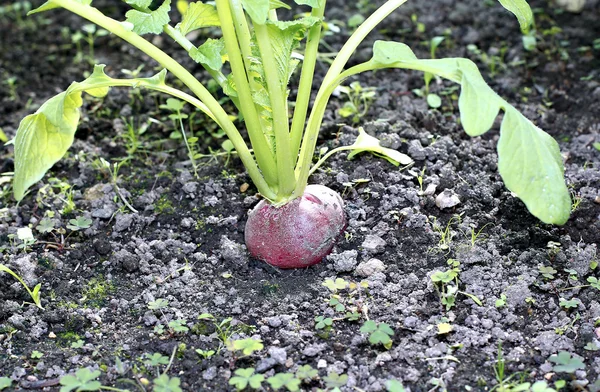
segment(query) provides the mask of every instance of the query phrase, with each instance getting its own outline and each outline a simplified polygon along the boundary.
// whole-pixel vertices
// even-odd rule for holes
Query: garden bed
[[[525,51],[516,19],[495,2],[465,1],[408,2],[382,24],[351,61],[368,61],[373,39],[394,39],[409,44],[420,58],[429,57],[428,40],[445,35],[436,57],[469,57],[477,63],[490,86],[559,142],[574,203],[571,219],[563,227],[542,224],[505,188],[498,173],[496,148],[500,120],[484,137],[468,138],[458,123],[457,92],[449,82],[432,82],[431,89],[442,98],[442,107],[433,109],[413,92],[424,87],[421,73],[393,70],[370,73],[355,80],[376,90],[375,100],[357,122],[338,114],[346,99],[343,95],[331,101],[322,129],[320,147],[332,148],[353,143],[359,127],[416,160],[411,168],[400,168],[367,153],[348,161],[346,152],[334,156],[310,178],[343,194],[349,226],[331,254],[322,263],[304,270],[280,270],[251,258],[245,249],[243,232],[248,210],[260,201],[237,156],[223,154],[221,132],[198,113],[192,121],[204,158],[194,174],[183,141],[178,138],[161,94],[114,88],[105,99],[86,99],[76,140],[70,151],[18,206],[12,197],[9,182],[0,183],[0,263],[14,270],[32,287],[41,282],[42,310],[32,305],[22,285],[7,274],[0,274],[0,376],[13,380],[8,390],[58,390],[60,377],[80,369],[99,370],[102,385],[133,390],[171,391],[176,383],[184,391],[235,390],[227,383],[238,369],[252,368],[266,378],[301,379],[300,389],[385,390],[389,380],[398,380],[409,390],[492,390],[499,382],[499,364],[505,364],[506,384],[545,380],[551,386],[563,379],[572,389],[600,390],[600,283],[598,246],[600,235],[600,3],[590,0],[581,15],[568,14],[544,2],[534,2],[538,33],[537,48]],[[59,10],[24,18],[15,11],[5,10],[0,19],[0,127],[9,138],[14,136],[20,120],[91,69],[89,46],[83,39],[73,44],[85,21]],[[155,74],[155,64],[114,37],[97,36],[93,56],[110,76],[126,77],[143,63],[139,76]],[[330,2],[328,16],[342,30],[325,38],[333,52],[349,34],[348,17],[369,14],[370,2]],[[0,173],[13,171],[12,147],[0,149]],[[435,201],[445,191],[461,203],[441,210]],[[31,226],[36,243],[24,244],[16,233]],[[154,38],[154,43],[170,52],[178,53],[168,38]],[[317,64],[317,82],[325,74],[327,57]],[[183,57],[177,58],[202,77],[201,68]],[[100,161],[123,162],[116,174]],[[124,10],[108,3],[110,15],[120,16]],[[457,293],[449,286],[459,281]]]

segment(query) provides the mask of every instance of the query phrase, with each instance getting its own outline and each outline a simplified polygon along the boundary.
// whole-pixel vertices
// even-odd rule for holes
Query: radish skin
[[[245,228],[245,242],[251,255],[272,265],[281,268],[303,268],[319,263],[332,249],[337,239],[344,230],[346,225],[346,220],[341,195],[327,187],[320,185],[308,185],[303,196],[277,208],[263,199],[256,207],[250,211]]]

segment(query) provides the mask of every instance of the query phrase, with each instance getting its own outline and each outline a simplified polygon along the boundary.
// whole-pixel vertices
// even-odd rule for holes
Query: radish
[[[252,256],[280,268],[301,268],[310,266],[320,262],[332,249],[337,239],[344,230],[346,223],[342,199],[338,193],[322,185],[308,185],[303,196],[279,207],[263,200],[250,212],[245,228],[245,239],[248,249]]]

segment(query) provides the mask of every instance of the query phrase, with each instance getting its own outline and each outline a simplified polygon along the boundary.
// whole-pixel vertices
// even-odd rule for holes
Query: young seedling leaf
[[[170,5],[172,0],[165,0],[163,4],[160,7],[153,11],[149,10],[145,11],[135,10],[137,9],[131,10],[126,13],[126,22],[133,24],[133,31],[140,35],[149,33],[154,34],[160,34],[163,30],[163,26],[169,23],[170,19],[168,14],[171,9]]]
[[[307,364],[302,366],[301,366],[297,369],[296,374],[296,378],[301,379],[299,380],[309,381],[318,377],[318,370],[315,369],[311,366]]]
[[[354,143],[350,146],[352,150],[348,155],[348,159],[352,159],[356,155],[363,152],[370,152],[387,160],[391,163],[397,166],[400,164],[404,165],[408,165],[413,162],[411,158],[393,149],[382,147],[379,140],[376,138],[367,134],[363,128],[359,128],[359,135]]]
[[[190,32],[204,27],[217,26],[221,26],[216,8],[212,5],[203,3],[200,0],[189,4],[188,8],[181,22],[177,27],[183,35],[187,35]]]
[[[99,381],[93,381],[100,376],[101,372],[98,370],[92,371],[87,368],[82,368],[77,370],[75,374],[71,374],[61,377],[60,382],[61,387],[60,392],[79,391],[93,391],[100,390],[101,384]]]
[[[180,385],[180,379],[176,377],[170,378],[167,374],[163,374],[156,378],[153,382],[154,386],[153,391],[156,392],[182,392]]]
[[[271,387],[275,390],[277,390],[285,386],[288,391],[292,392],[299,391],[299,387],[301,382],[301,380],[297,378],[291,373],[277,373],[276,375],[268,378],[267,381]]]
[[[549,361],[554,363],[553,370],[557,372],[575,373],[576,369],[577,370],[585,369],[585,365],[582,360],[578,357],[572,356],[572,354],[566,351],[562,351],[557,354],[550,355]]]
[[[501,134],[498,149],[499,171],[507,188],[516,194],[525,204],[531,213],[545,223],[564,224],[570,215],[571,201],[564,179],[564,171],[563,162],[558,145],[555,140],[528,120],[512,106],[500,97],[486,84],[474,63],[467,59],[456,58],[424,60],[418,60],[408,46],[400,43],[384,41],[376,41],[373,50],[373,58],[368,62],[350,69],[344,75],[382,68],[401,68],[418,70],[431,73],[461,84],[462,90],[459,99],[459,106],[463,127],[469,136],[478,136],[490,129],[499,111],[503,109],[505,113],[501,128]]]
[[[263,350],[264,346],[262,343],[262,340],[249,338],[248,339],[234,340],[232,344],[233,348],[237,351],[241,351],[245,355],[250,355],[257,351]]]
[[[222,54],[225,48],[224,42],[220,39],[214,39],[208,38],[202,45],[197,48],[193,48],[189,53],[193,60],[215,71],[221,70],[223,63],[223,59]]]
[[[517,18],[522,32],[527,33],[534,20],[533,17],[533,13],[529,5],[526,0],[498,0],[501,5],[506,9],[515,15]]]
[[[23,279],[16,273],[9,268],[2,264],[0,264],[0,272],[5,272],[9,274],[19,281],[28,293],[34,302],[37,307],[43,310],[44,309],[41,305],[40,292],[41,287],[41,283],[34,287],[33,291],[29,288]]]
[[[248,385],[253,389],[260,389],[261,385],[264,380],[264,376],[261,374],[255,374],[255,368],[244,368],[242,369],[238,369],[233,373],[236,375],[229,380],[229,384],[235,386],[238,391],[244,390]]]
[[[323,381],[325,381],[327,388],[340,388],[346,385],[348,381],[348,377],[349,378],[347,374],[341,374],[341,375],[334,372],[332,372],[323,378]]]
[[[269,0],[241,0],[242,5],[244,9],[250,17],[254,23],[261,24],[265,24],[267,19],[270,8],[270,4]]]

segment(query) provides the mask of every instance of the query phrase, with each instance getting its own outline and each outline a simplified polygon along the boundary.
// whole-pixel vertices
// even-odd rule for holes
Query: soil
[[[421,58],[430,56],[425,42],[436,36],[447,36],[436,52],[437,57],[466,56],[476,61],[492,87],[558,141],[565,160],[565,176],[575,202],[570,220],[563,227],[541,224],[504,186],[497,171],[496,145],[500,121],[484,136],[469,139],[459,126],[455,92],[449,82],[432,81],[432,90],[444,98],[442,108],[432,109],[412,91],[423,86],[422,74],[390,70],[365,75],[355,80],[376,90],[376,99],[357,123],[338,114],[345,97],[333,98],[325,118],[319,146],[331,148],[352,143],[359,127],[416,160],[413,168],[399,168],[366,153],[350,161],[344,152],[333,157],[310,180],[342,193],[349,223],[344,236],[324,262],[303,270],[279,270],[251,258],[245,249],[243,232],[248,210],[260,200],[236,157],[210,156],[224,142],[219,132],[198,114],[193,123],[207,157],[194,174],[183,141],[171,138],[174,127],[164,108],[165,96],[114,88],[104,100],[86,98],[75,144],[19,205],[12,199],[10,182],[0,182],[0,262],[17,272],[31,288],[40,282],[42,310],[32,305],[22,285],[7,274],[0,274],[0,376],[13,380],[8,390],[58,390],[61,377],[82,368],[101,371],[99,381],[106,386],[134,390],[176,391],[153,381],[164,372],[184,391],[234,391],[228,383],[237,369],[253,368],[267,378],[310,364],[319,374],[302,382],[301,390],[333,390],[338,383],[343,391],[383,391],[391,378],[402,382],[406,390],[499,390],[498,370],[503,362],[508,383],[564,380],[571,390],[600,391],[600,288],[589,285],[588,278],[600,278],[597,247],[600,242],[600,150],[593,145],[600,140],[600,2],[589,0],[581,14],[566,13],[549,2],[535,1],[538,41],[534,51],[524,50],[517,20],[494,1],[408,2],[385,21],[353,58],[353,63],[368,59],[373,39],[392,39],[408,43]],[[21,119],[90,70],[88,44],[75,45],[71,38],[86,22],[59,9],[24,19],[21,14],[4,8],[0,15],[0,128],[11,139]],[[157,69],[153,62],[112,36],[96,37],[94,56],[114,78],[144,63],[140,76],[151,76]],[[333,51],[349,36],[348,17],[375,7],[371,2],[330,1],[328,15],[342,30],[325,38]],[[433,273],[454,268],[459,271],[455,303],[443,304],[439,286],[431,282]],[[360,329],[367,319],[392,327],[391,347],[372,343]],[[204,80],[207,76],[166,38],[152,37],[153,42],[168,51]],[[265,347],[248,355],[228,349],[227,340],[260,339]],[[439,209],[434,201],[446,188],[461,201],[455,207]],[[0,149],[0,173],[13,172],[12,147]],[[14,234],[22,227],[32,227],[36,242],[24,247]],[[99,159],[124,163],[117,174],[116,187]],[[125,8],[106,1],[93,4],[121,19]],[[144,131],[133,152],[127,124]],[[336,279],[359,284],[354,288],[328,289]],[[45,218],[54,222],[55,231],[43,233],[38,225]],[[72,219],[90,218],[89,228],[73,229]],[[570,363],[584,364],[565,369],[555,362],[559,352]],[[332,326],[319,329],[315,317],[332,318]],[[325,75],[326,57],[317,68],[316,84]],[[356,311],[358,320],[343,319],[346,311]]]

